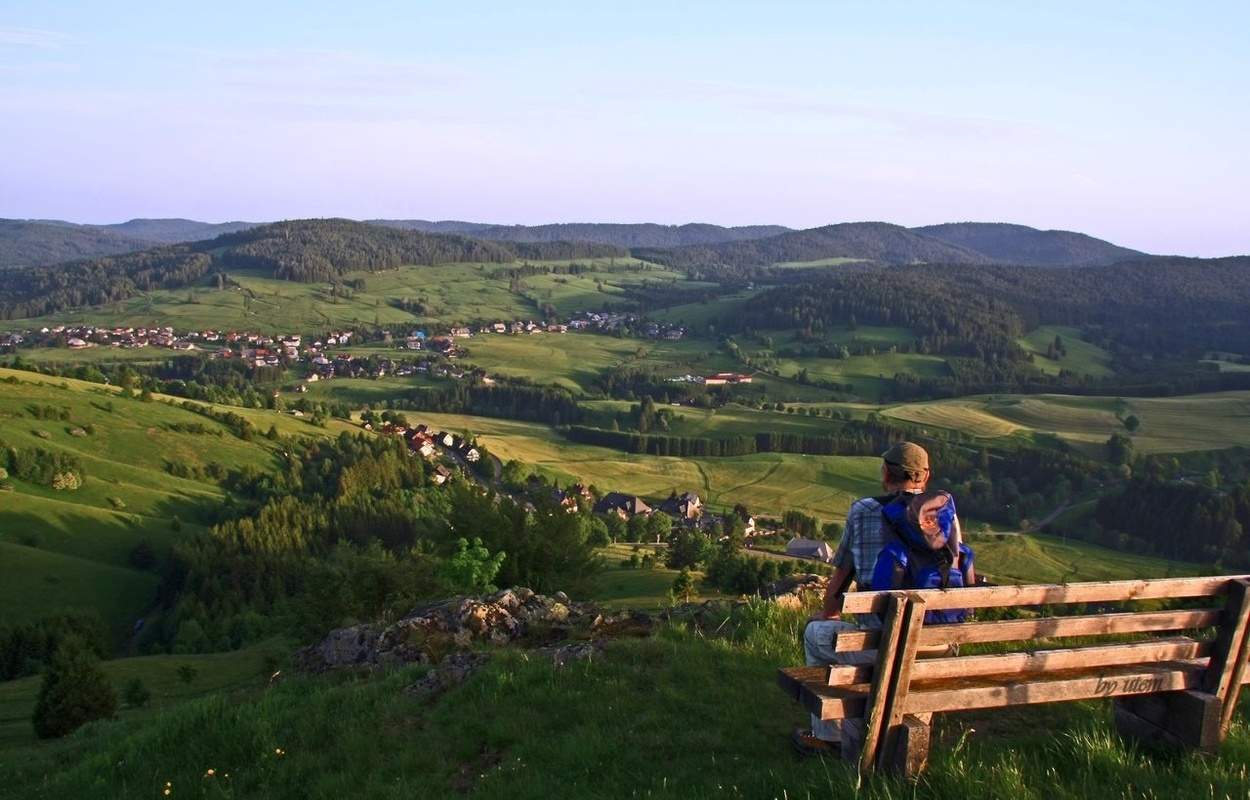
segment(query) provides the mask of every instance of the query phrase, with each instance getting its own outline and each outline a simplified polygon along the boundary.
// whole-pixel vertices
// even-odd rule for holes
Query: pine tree
[[[65,637],[45,669],[32,720],[37,735],[41,738],[57,738],[65,736],[87,723],[99,719],[110,719],[115,715],[118,705],[117,692],[109,682],[100,665],[99,660],[80,636],[71,633]]]

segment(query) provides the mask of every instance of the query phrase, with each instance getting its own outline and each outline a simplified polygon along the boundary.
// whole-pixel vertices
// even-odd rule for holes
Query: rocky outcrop
[[[560,591],[546,597],[526,588],[511,588],[489,595],[456,597],[416,609],[398,622],[361,624],[333,631],[325,639],[294,654],[298,668],[315,673],[344,669],[378,670],[423,663],[434,668],[407,689],[414,694],[433,694],[459,684],[489,660],[492,651],[504,646],[520,647],[533,656],[550,659],[557,666],[603,653],[607,642],[615,638],[650,635],[661,621],[687,624],[709,632],[722,628],[741,600],[711,600],[674,606],[657,618],[632,610],[609,612],[592,603],[572,601]],[[823,593],[825,579],[818,576],[797,576],[769,587],[764,596],[775,601],[799,605]]]
[[[430,664],[437,668],[409,690],[425,694],[462,681],[488,659],[490,650],[500,646],[518,646],[550,658],[558,665],[602,651],[604,641],[615,637],[649,635],[656,625],[653,617],[629,610],[609,613],[590,603],[572,601],[560,591],[549,597],[517,587],[490,595],[458,597],[419,608],[397,622],[364,624],[336,630],[320,642],[295,653],[296,664],[306,672],[324,672],[340,669],[384,669],[416,664]]]

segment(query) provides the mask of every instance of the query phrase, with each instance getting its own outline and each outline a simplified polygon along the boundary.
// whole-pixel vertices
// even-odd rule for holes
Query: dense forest
[[[1245,388],[1245,379],[1194,363],[1213,352],[1250,353],[1250,257],[1209,260],[1159,259],[1084,270],[1060,270],[998,266],[938,265],[829,271],[817,277],[808,272],[792,273],[782,284],[759,295],[742,313],[718,322],[721,333],[753,336],[756,330],[795,329],[806,344],[790,354],[839,356],[838,349],[820,344],[831,331],[854,331],[859,325],[907,328],[912,333],[894,345],[900,351],[947,356],[948,374],[940,379],[897,375],[892,400],[953,396],[988,391],[1094,391],[1144,395]],[[1083,375],[1067,373],[1045,378],[1017,341],[1039,325],[1061,325],[1079,328],[1087,340],[1111,353],[1115,378],[1100,382]]]

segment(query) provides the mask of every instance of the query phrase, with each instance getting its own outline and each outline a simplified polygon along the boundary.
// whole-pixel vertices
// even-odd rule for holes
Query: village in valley
[[[496,380],[483,369],[464,370],[454,362],[465,354],[465,341],[477,336],[506,335],[561,335],[573,332],[612,334],[623,326],[634,326],[647,337],[676,340],[684,336],[681,326],[641,323],[631,314],[593,313],[577,314],[565,322],[498,321],[476,326],[450,326],[430,335],[418,328],[399,334],[381,331],[380,340],[398,352],[394,357],[354,356],[344,348],[361,343],[365,336],[351,330],[332,330],[314,338],[299,334],[271,335],[254,332],[208,330],[178,331],[169,326],[149,327],[55,326],[0,333],[0,350],[11,352],[34,347],[85,349],[99,347],[126,349],[155,348],[222,359],[239,359],[256,368],[303,368],[303,378],[293,391],[306,393],[309,383],[337,378],[375,378],[421,375],[439,379],[472,380],[490,386]],[[756,521],[742,505],[726,515],[712,513],[694,492],[676,492],[654,506],[638,496],[611,491],[596,499],[588,487],[576,483],[566,489],[552,488],[555,502],[576,514],[585,502],[593,502],[593,513],[643,520],[658,511],[670,518],[673,528],[710,533],[731,529],[741,532],[747,547],[783,538],[786,533],[776,521]],[[471,472],[483,456],[479,444],[458,434],[383,419],[373,412],[363,414],[362,428],[406,440],[409,453],[431,462],[431,478],[438,486]],[[785,547],[785,555],[831,562],[832,552],[827,542],[791,535]],[[750,374],[723,372],[685,375],[671,379],[711,386],[753,382]],[[301,410],[291,409],[288,413],[303,417]],[[665,537],[652,534],[658,545]]]

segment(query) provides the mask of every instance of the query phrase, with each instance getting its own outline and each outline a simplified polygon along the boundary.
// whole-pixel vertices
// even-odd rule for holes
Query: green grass
[[[118,718],[120,727],[130,727],[144,720],[151,720],[187,701],[220,693],[265,686],[275,669],[283,668],[291,651],[291,643],[279,640],[270,640],[236,652],[201,655],[164,655],[135,657],[104,662],[102,666],[110,682],[118,689],[133,679],[141,680],[151,693],[150,701],[143,708],[132,708],[122,704]],[[13,753],[40,753],[49,747],[37,740],[30,722],[41,679],[36,676],[0,683],[0,763]],[[180,672],[185,667],[194,671],[193,679],[187,683]]]
[[[1132,398],[1124,400],[1122,410],[1117,398],[1056,395],[1001,395],[966,397],[953,400],[896,405],[883,410],[884,415],[918,424],[968,433],[975,437],[989,440],[1025,433],[1051,433],[1096,456],[1113,433],[1127,433],[1121,419],[1135,414],[1142,424],[1131,438],[1137,453],[1175,453],[1224,449],[1238,442],[1250,441],[1250,392],[1241,391],[1163,398]]]
[[[0,541],[0,559],[4,580],[0,582],[0,623],[31,622],[53,610],[78,610],[96,612],[113,631],[123,629],[134,619],[134,615],[153,600],[159,580],[156,575],[127,568]]]
[[[1083,375],[1088,375],[1096,379],[1107,378],[1114,374],[1110,366],[1112,359],[1110,353],[1082,339],[1079,329],[1063,326],[1041,326],[1019,342],[1025,351],[1034,355],[1034,365],[1047,375],[1056,375],[1064,369]],[[1046,359],[1047,350],[1055,342],[1056,336],[1060,337],[1066,353],[1057,360]]]
[[[979,574],[996,583],[1056,583],[1090,581],[1123,580],[1138,578],[1195,576],[1211,573],[1211,567],[1125,553],[1074,540],[1040,534],[1013,535],[968,533],[965,540],[975,550]]]
[[[0,494],[0,603],[0,622],[28,619],[68,608],[96,607],[109,625],[120,628],[153,599],[154,575],[130,568],[130,553],[143,539],[151,543],[159,560],[173,541],[196,534],[212,522],[226,494],[214,483],[170,475],[169,464],[196,470],[210,467],[272,469],[281,443],[259,437],[247,443],[216,421],[163,401],[159,394],[153,402],[122,398],[114,388],[0,368],[0,420],[4,420],[2,438],[12,446],[70,453],[82,460],[86,478],[81,488],[66,492],[9,478],[5,482],[13,488]],[[262,433],[272,424],[284,435],[333,436],[350,427],[334,419],[323,429],[275,412],[229,408],[231,412],[250,418]],[[37,419],[37,409],[55,408],[58,418]],[[73,435],[76,428],[93,431],[87,435]]]
[[[87,324],[108,327],[171,325],[177,330],[251,330],[274,334],[321,331],[342,327],[376,325],[401,329],[465,323],[477,320],[537,319],[539,306],[549,302],[562,314],[619,305],[627,300],[627,289],[645,284],[678,284],[683,290],[707,286],[686,280],[683,275],[629,258],[578,260],[588,270],[580,276],[534,276],[514,290],[507,277],[491,277],[494,272],[521,264],[457,264],[433,266],[408,266],[380,273],[352,273],[344,276],[344,284],[364,281],[364,289],[335,294],[326,283],[306,284],[273,279],[248,271],[230,271],[230,278],[239,285],[217,289],[211,277],[188,289],[157,291],[100,307],[62,312],[31,320],[12,321],[16,328]],[[404,300],[426,307],[422,316],[401,308]],[[608,271],[630,265],[642,266],[638,272]],[[530,263],[556,267],[568,261]]]
[[[963,712],[939,717],[928,772],[916,783],[857,773],[838,762],[799,758],[789,747],[788,730],[806,719],[799,706],[774,687],[777,667],[800,663],[799,634],[803,612],[755,605],[701,631],[669,626],[651,638],[615,641],[602,655],[556,668],[545,658],[499,651],[486,667],[432,700],[403,691],[425,669],[411,668],[367,676],[293,677],[266,688],[246,679],[237,690],[189,700],[164,711],[87,727],[65,740],[0,751],[0,778],[11,798],[90,797],[94,798],[171,797],[298,798],[336,797],[489,799],[670,797],[675,798],[1037,798],[1200,798],[1245,796],[1250,742],[1244,703],[1218,756],[1156,756],[1126,745],[1112,733],[1109,702],[1071,703],[997,712]],[[19,707],[0,693],[0,714],[14,715]]]

